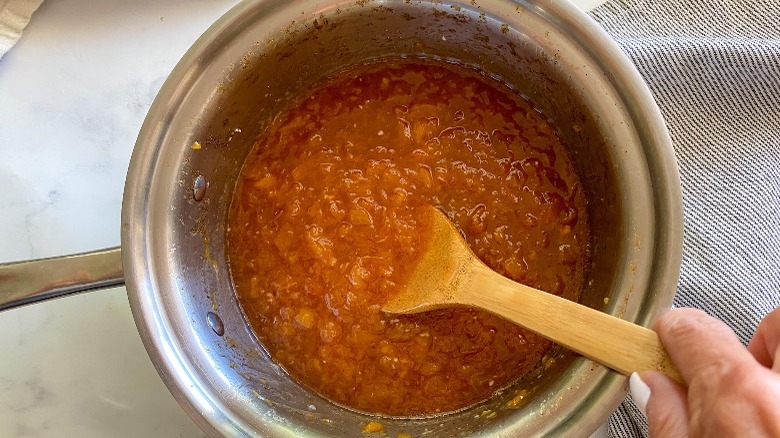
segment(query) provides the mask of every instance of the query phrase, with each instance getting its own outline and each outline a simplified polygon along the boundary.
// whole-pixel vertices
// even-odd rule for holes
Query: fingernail
[[[646,408],[648,400],[651,394],[651,390],[635,371],[630,376],[629,382],[630,392],[635,403],[639,410],[646,416]]]

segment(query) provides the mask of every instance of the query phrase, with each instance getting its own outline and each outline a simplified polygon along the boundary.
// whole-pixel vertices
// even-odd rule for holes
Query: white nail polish
[[[629,382],[630,392],[635,403],[639,410],[646,416],[646,408],[648,400],[651,394],[651,390],[635,371],[630,376]]]

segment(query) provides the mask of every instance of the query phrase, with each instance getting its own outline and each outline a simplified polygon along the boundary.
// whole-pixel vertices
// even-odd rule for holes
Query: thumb
[[[655,371],[645,371],[640,375],[636,373],[632,374],[630,381],[631,393],[637,406],[647,415],[650,437],[661,437],[666,438],[687,437],[689,421],[688,414],[687,392],[685,388],[662,373]]]

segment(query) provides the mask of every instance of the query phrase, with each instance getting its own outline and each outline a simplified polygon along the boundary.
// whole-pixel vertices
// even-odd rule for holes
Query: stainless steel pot
[[[225,259],[225,225],[228,205],[243,159],[272,116],[290,99],[324,76],[350,64],[386,56],[425,56],[451,59],[483,69],[532,99],[557,124],[573,155],[588,197],[593,231],[593,261],[583,303],[646,326],[665,308],[670,306],[680,267],[682,222],[680,183],[670,139],[650,92],[629,60],[597,25],[570,3],[551,0],[524,1],[354,0],[269,0],[242,2],[213,25],[184,56],[161,89],[138,136],[126,183],[122,215],[122,253],[115,249],[99,253],[0,266],[0,309],[122,281],[123,272],[137,327],[153,363],[173,395],[203,430],[214,436],[361,436],[361,425],[376,418],[336,406],[291,380],[266,354],[241,317]],[[586,436],[595,430],[625,397],[627,380],[585,359],[558,348],[547,371],[534,373],[491,399],[463,411],[430,418],[381,418],[390,437],[403,432],[416,436]],[[530,392],[521,408],[508,408],[507,403],[521,388]]]

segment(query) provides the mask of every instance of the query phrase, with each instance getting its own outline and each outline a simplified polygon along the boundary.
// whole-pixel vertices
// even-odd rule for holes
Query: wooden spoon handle
[[[472,291],[456,300],[464,304],[477,306],[510,320],[540,335],[625,375],[648,370],[658,370],[685,386],[685,381],[673,365],[656,332],[566,299],[531,288],[508,279],[485,267],[476,268],[468,280],[475,283],[460,289]]]

